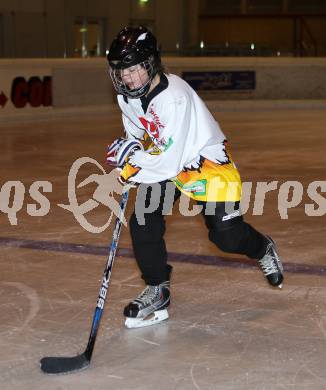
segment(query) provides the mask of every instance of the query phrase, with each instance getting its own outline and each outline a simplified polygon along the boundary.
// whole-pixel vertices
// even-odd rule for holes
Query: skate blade
[[[144,319],[142,318],[135,318],[127,317],[125,322],[125,326],[130,329],[135,328],[139,328],[154,325],[163,321],[169,318],[168,312],[165,308],[164,310],[159,310],[154,312],[151,316]]]

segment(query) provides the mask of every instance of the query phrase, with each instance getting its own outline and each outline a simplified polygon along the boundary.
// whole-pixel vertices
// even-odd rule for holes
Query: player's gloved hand
[[[140,183],[133,182],[129,180],[127,180],[122,176],[121,175],[121,169],[119,168],[117,168],[120,172],[119,172],[120,174],[117,179],[120,184],[126,189],[137,188],[139,184]]]
[[[116,168],[120,171],[119,172],[120,175],[118,179],[120,183],[124,185],[128,184],[132,187],[136,187],[140,184],[139,183],[134,181],[133,178],[140,170],[140,168],[132,165],[131,165],[128,160],[123,167],[122,169],[120,168]]]
[[[120,137],[114,141],[111,145],[108,145],[107,152],[106,161],[108,165],[115,167],[123,168],[128,158],[137,150],[144,150],[142,145],[140,141],[133,139],[127,139]]]

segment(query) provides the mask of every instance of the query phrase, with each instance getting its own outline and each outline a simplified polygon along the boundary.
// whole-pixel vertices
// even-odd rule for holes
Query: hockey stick
[[[40,362],[40,367],[43,372],[47,374],[61,374],[70,373],[87,368],[90,364],[91,359],[103,311],[109,285],[110,278],[115,257],[123,219],[128,199],[129,191],[129,187],[124,187],[122,197],[120,203],[120,209],[119,216],[116,218],[114,231],[106,266],[103,275],[102,283],[100,289],[96,308],[94,313],[90,335],[86,349],[83,353],[73,357],[43,357]]]

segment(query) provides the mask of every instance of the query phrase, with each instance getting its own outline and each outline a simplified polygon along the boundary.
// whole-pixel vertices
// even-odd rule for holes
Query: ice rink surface
[[[174,270],[172,280],[172,303],[168,322],[148,328],[129,330],[124,327],[123,307],[142,290],[143,284],[132,255],[128,229],[123,229],[106,305],[91,366],[86,371],[64,376],[45,376],[39,369],[39,359],[44,356],[72,356],[84,350],[87,342],[101,278],[106,260],[105,252],[112,235],[110,228],[99,234],[90,233],[81,227],[71,212],[57,205],[68,203],[68,173],[76,158],[88,156],[104,165],[105,148],[121,131],[120,116],[116,110],[108,115],[72,117],[42,121],[1,124],[0,153],[1,186],[10,181],[20,181],[21,210],[11,217],[16,226],[11,224],[5,211],[0,212],[0,344],[0,390],[7,390],[137,390],[210,390],[324,390],[326,386],[326,234],[325,200],[326,164],[326,112],[319,110],[273,110],[269,111],[214,113],[229,141],[232,155],[241,173],[243,182],[252,182],[253,188],[245,219],[258,229],[271,235],[277,243],[285,265],[285,282],[282,290],[270,288],[254,263],[244,258],[219,252],[208,240],[204,223],[199,215],[191,218],[181,216],[177,206],[167,220],[166,242]],[[26,205],[35,203],[29,192],[34,181],[47,181],[52,183],[51,191],[43,194],[49,199],[49,212],[43,216],[32,216]],[[102,203],[84,215],[92,224],[100,226],[108,221],[109,210]],[[274,182],[276,189],[266,194],[262,215],[255,215],[262,200],[261,195],[255,195],[257,182]],[[92,199],[97,183],[91,183],[77,190],[78,203]],[[78,183],[93,174],[102,174],[94,165],[88,164],[79,172]],[[300,203],[286,211],[278,205],[294,196]],[[127,213],[131,213],[134,200],[132,193]],[[5,204],[6,188],[2,187],[1,200]],[[317,181],[322,187],[313,192],[313,183]],[[289,180],[294,186],[294,191],[286,185]],[[15,199],[11,191],[11,207]]]

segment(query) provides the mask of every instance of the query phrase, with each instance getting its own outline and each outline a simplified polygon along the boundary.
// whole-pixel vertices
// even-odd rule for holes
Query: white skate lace
[[[264,275],[268,275],[279,272],[279,270],[277,266],[277,262],[280,262],[273,252],[273,243],[269,243],[267,247],[266,253],[264,257],[258,261],[263,271]],[[272,251],[272,254],[268,253]]]
[[[263,271],[264,275],[270,275],[270,274],[278,272],[278,268],[276,266],[274,262],[274,257],[270,255],[265,255],[263,259],[259,260],[258,261]]]
[[[144,305],[150,304],[155,300],[157,296],[159,291],[159,287],[157,286],[147,286],[143,291],[136,299],[135,301],[141,302]]]

